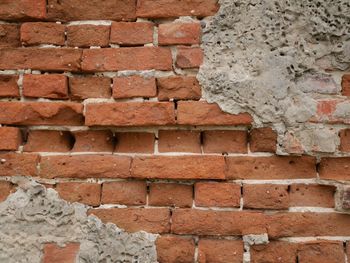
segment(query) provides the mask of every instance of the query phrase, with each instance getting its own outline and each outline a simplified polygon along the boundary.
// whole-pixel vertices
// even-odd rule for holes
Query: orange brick
[[[101,185],[96,183],[82,183],[69,182],[65,183],[59,183],[56,185],[56,189],[60,196],[62,198],[68,201],[69,202],[77,202],[92,206],[99,206],[100,204],[101,189]]]
[[[157,95],[157,91],[156,82],[154,77],[149,78],[145,78],[141,76],[125,76],[123,77],[118,77],[113,79],[113,97],[119,99],[125,98],[142,97],[148,98],[150,97],[154,97]]]
[[[10,150],[16,151],[21,144],[22,142],[22,137],[20,129],[13,127],[0,127],[0,150],[2,151],[7,150],[11,151]]]
[[[334,186],[322,185],[318,185],[296,184],[292,184],[290,187],[290,206],[294,206],[297,207],[301,206],[318,207],[327,207],[332,208],[335,204],[334,196],[336,189]]]
[[[330,180],[350,180],[350,175],[349,164],[350,158],[345,157],[342,157],[338,158],[322,158],[321,161],[320,165],[319,174],[321,179]]]
[[[1,154],[0,155],[0,177],[3,176],[31,176],[33,177],[38,175],[37,166],[39,162],[40,158],[41,157],[35,154],[29,154],[7,153],[3,153]]]
[[[31,22],[29,23],[23,23],[20,30],[21,38],[21,42],[25,45],[37,45],[44,44],[61,45],[61,46],[65,44],[65,26],[60,24],[55,23],[41,22]]]
[[[342,78],[342,95],[344,96],[348,96],[349,98],[350,94],[350,74],[345,74]]]
[[[0,48],[14,47],[18,47],[21,46],[20,37],[20,28],[18,25],[12,24],[1,24],[0,27]]]
[[[68,99],[68,80],[66,76],[59,74],[42,75],[38,75],[26,74],[23,79],[23,96],[27,97],[38,98],[43,97],[41,98],[60,99]]]
[[[255,263],[268,262],[272,263],[274,262],[293,263],[297,262],[297,244],[281,241],[271,241],[267,244],[263,245],[253,245],[250,250],[251,256],[251,263]]]
[[[240,185],[229,183],[216,183],[212,182],[208,183],[200,182],[195,184],[195,202],[196,206],[217,207],[240,207],[241,187]]]
[[[345,152],[350,152],[350,129],[344,129],[339,132],[340,137],[340,151]]]
[[[114,150],[114,141],[113,134],[111,131],[107,130],[90,130],[86,131],[79,131],[73,132],[73,135],[75,139],[74,148],[73,146],[72,152],[113,152]]]
[[[172,235],[164,235],[157,238],[156,243],[158,259],[158,263],[190,263],[194,262],[195,250],[195,243],[193,238],[183,237]]]
[[[199,44],[201,40],[201,27],[199,23],[181,23],[175,22],[177,23],[163,24],[159,24],[158,35],[158,41],[159,45],[186,45]]]
[[[268,128],[261,128],[253,129],[250,134],[250,150],[253,152],[276,152],[277,146],[277,133],[270,128],[266,127]]]
[[[122,46],[131,46],[142,45],[153,42],[153,32],[154,24],[147,22],[113,22],[112,25],[111,30],[110,43],[114,44],[118,44]]]
[[[343,243],[339,241],[315,241],[299,245],[298,254],[298,262],[303,263],[318,263],[322,262],[333,263],[345,263],[345,259]]]
[[[46,4],[47,4],[45,0],[19,0],[15,1],[0,1],[0,20],[8,20],[10,21],[23,20],[44,19],[46,16]]]
[[[248,135],[246,131],[203,131],[203,151],[206,153],[247,153]]]
[[[102,204],[110,204],[131,205],[145,205],[146,203],[147,190],[147,186],[145,181],[130,181],[126,182],[109,182],[103,184],[102,193]]]
[[[13,187],[12,183],[4,181],[0,181],[0,202],[2,202],[6,200],[9,194],[14,190],[14,185]]]
[[[141,153],[152,153],[154,152],[154,148],[155,136],[153,133],[133,132],[125,132],[123,133],[116,133],[116,138],[117,142],[116,143],[115,152],[134,153],[134,152]]]
[[[0,97],[19,97],[19,89],[17,83],[18,80],[18,76],[14,75],[0,75]]]
[[[242,262],[244,250],[243,246],[243,242],[239,240],[231,240],[209,239],[200,239],[198,247],[199,251],[199,258],[198,263],[218,263],[237,262]]]
[[[200,131],[193,131],[171,130],[161,130],[158,134],[159,138],[158,143],[158,148],[159,152],[184,152],[201,153],[201,146]]]
[[[109,45],[110,27],[101,25],[72,25],[67,27],[67,45],[73,47],[85,47],[96,46],[105,47]]]
[[[164,206],[185,207],[191,207],[193,200],[193,186],[191,185],[169,183],[152,183],[150,186],[149,201],[149,205],[156,206]]]
[[[27,152],[67,152],[71,150],[73,146],[74,139],[70,133],[66,131],[34,130],[30,130],[26,144],[24,146],[24,151]]]
[[[71,98],[75,100],[81,100],[89,98],[111,98],[111,79],[104,77],[75,77],[69,79],[69,83]]]
[[[176,64],[177,67],[185,69],[192,68],[198,68],[202,65],[203,61],[203,50],[200,48],[182,47],[178,47],[177,49]]]
[[[157,79],[158,93],[158,99],[162,101],[174,99],[177,100],[186,100],[190,99],[195,100],[199,100],[201,97],[201,89],[198,81],[196,77],[186,76],[173,76],[171,77],[163,77]]]
[[[53,243],[48,243],[44,245],[43,258],[43,263],[73,263],[75,262],[79,252],[80,244],[78,243],[69,243],[64,246],[65,247],[60,247]]]

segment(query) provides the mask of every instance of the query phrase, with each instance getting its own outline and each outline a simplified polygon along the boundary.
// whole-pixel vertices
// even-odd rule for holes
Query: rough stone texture
[[[23,263],[27,262],[38,263],[42,262],[43,257],[41,252],[47,243],[55,243],[61,246],[71,243],[80,243],[77,262],[81,263],[110,262],[130,262],[156,262],[155,236],[142,232],[129,234],[110,223],[104,224],[94,216],[87,216],[87,208],[79,203],[71,204],[59,198],[57,193],[52,189],[46,189],[42,186],[34,183],[22,182],[22,187],[15,193],[9,196],[7,200],[0,204],[0,219],[2,228],[0,242],[0,261],[11,263]]]
[[[221,7],[218,13],[207,22],[202,40],[205,56],[205,61],[199,72],[199,79],[203,87],[206,99],[210,102],[217,102],[224,111],[234,114],[241,112],[248,112],[252,114],[256,124],[271,123],[277,124],[281,133],[301,123],[309,120],[316,112],[316,104],[314,93],[332,93],[340,91],[340,83],[333,78],[331,71],[344,71],[350,66],[350,43],[349,39],[350,7],[348,1],[306,1],[300,0],[296,1],[282,0],[275,1],[259,0],[219,0]],[[318,145],[321,140],[317,139],[316,145],[323,151],[328,152],[336,149],[327,147],[335,141]],[[323,135],[325,131],[320,131],[311,135],[306,140],[311,140],[315,136],[326,140],[330,137]],[[302,139],[304,134],[300,133],[297,137]],[[343,106],[349,108],[348,104]]]

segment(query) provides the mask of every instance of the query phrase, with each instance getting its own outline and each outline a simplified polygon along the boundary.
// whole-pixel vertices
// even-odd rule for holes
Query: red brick
[[[332,180],[343,180],[347,181],[350,180],[350,158],[344,157],[340,157],[342,158],[322,158],[321,161],[320,165],[319,174],[321,179]]]
[[[0,48],[17,47],[21,46],[20,37],[20,32],[19,27],[18,25],[6,24],[0,24]],[[0,4],[1,6],[1,2]]]
[[[292,179],[315,178],[317,177],[316,172],[316,158],[304,156],[302,157],[285,156],[287,157],[273,156],[271,157],[227,157],[226,161],[227,163],[227,179],[259,179],[263,180],[270,179]]]
[[[64,246],[65,247],[60,247],[53,243],[48,243],[43,246],[45,247],[44,248],[43,263],[72,263],[76,262],[76,260],[78,256],[80,245],[79,243],[69,243]]]
[[[297,263],[297,244],[281,241],[271,241],[267,244],[263,245],[255,245],[251,246],[250,252],[251,256],[251,263],[274,263],[278,262],[283,263]]]
[[[0,75],[0,97],[19,97],[19,89],[17,83],[18,80],[18,76],[14,75]]]
[[[73,143],[73,139],[70,133],[66,131],[34,130],[30,130],[26,144],[24,146],[24,151],[27,152],[68,152],[72,149]]]
[[[257,128],[252,130],[250,134],[250,150],[253,152],[276,152],[277,146],[277,133],[271,128],[268,127],[264,128]]]
[[[185,45],[200,44],[201,38],[201,27],[199,23],[183,23],[175,22],[177,23],[165,24],[160,24],[158,32],[158,41],[159,45]]]
[[[158,259],[158,263],[190,263],[194,262],[195,250],[195,243],[192,237],[183,237],[172,235],[164,235],[157,238],[156,243]]]
[[[345,263],[345,259],[343,243],[339,241],[316,241],[307,243],[299,245],[298,254],[298,262],[301,263]]]
[[[115,224],[119,227],[124,229],[128,232],[146,231],[152,233],[168,233],[170,229],[170,211],[166,208],[127,208],[123,209],[119,208],[111,209],[97,209],[89,210],[89,214],[93,214],[100,218],[104,223],[110,222]]]
[[[239,240],[231,240],[209,239],[200,239],[198,248],[199,250],[198,263],[226,263],[230,262],[234,263],[238,263],[242,262],[244,250],[243,246],[243,242]]]
[[[322,100],[318,100],[317,103],[317,111],[315,115],[309,120],[312,122],[322,123],[339,124],[348,124],[350,123],[350,119],[344,114],[341,116],[336,114],[339,106],[343,104],[342,108],[344,105],[348,105],[349,101],[348,100],[340,99],[324,99]]]
[[[112,25],[111,30],[110,43],[117,44],[123,46],[131,46],[142,45],[153,42],[153,35],[154,25],[153,23],[145,22],[129,23],[131,22],[113,22]]]
[[[133,70],[149,70],[153,69],[158,70],[172,70],[172,57],[170,49],[166,48],[152,47],[135,47],[133,48],[124,48],[88,49],[84,50],[82,60],[82,69],[85,71],[110,71]]]
[[[182,101],[178,103],[177,114],[177,120],[178,124],[185,125],[250,125],[252,122],[252,118],[249,114],[245,113],[240,114],[236,115],[229,114],[222,111],[217,104],[210,104],[202,101],[198,102],[188,101],[189,102]]]
[[[46,0],[12,0],[8,1],[0,1],[0,19],[5,20],[14,21],[19,20],[42,19],[46,17]]]
[[[83,125],[83,105],[75,103],[63,103],[59,102],[55,103],[43,102],[0,102],[0,123],[5,124],[28,125]]]
[[[124,132],[122,133],[116,133],[116,143],[115,152],[134,153],[152,153],[154,152],[154,148],[155,136],[153,133],[139,132]]]
[[[156,1],[150,0],[139,0],[137,4],[137,17],[156,18],[178,17],[181,16],[191,16],[204,17],[214,15],[218,11],[219,7],[217,0],[186,0],[181,2],[181,4],[176,0],[160,0]]]
[[[113,97],[117,99],[129,98],[138,97],[146,97],[144,98],[154,97],[157,95],[157,91],[156,82],[154,77],[149,78],[145,78],[141,76],[125,76],[123,77],[118,77],[113,79]]]
[[[350,152],[350,129],[344,129],[339,132],[340,139],[340,151],[345,152]]]
[[[67,27],[67,45],[73,47],[85,47],[96,46],[105,47],[109,45],[110,27],[101,25],[73,25]]]
[[[186,69],[191,68],[198,68],[202,65],[203,61],[203,50],[200,48],[182,47],[178,47],[177,49],[176,66],[180,68]]]
[[[69,86],[71,98],[75,100],[83,100],[89,98],[111,98],[111,79],[104,77],[75,77],[69,79]]]
[[[163,77],[157,79],[158,92],[158,99],[162,101],[167,100],[175,99],[176,100],[188,100],[190,99],[195,100],[199,100],[201,97],[201,89],[198,81],[196,77],[186,76],[174,76],[170,77]]]
[[[9,195],[10,195],[12,191],[13,193],[14,187],[12,184],[12,183],[4,181],[0,181],[0,202],[2,202],[6,200]]]
[[[33,45],[48,44],[57,45],[61,45],[61,46],[65,44],[65,26],[60,24],[53,23],[37,22],[30,23],[22,23],[20,31],[21,37],[21,41],[25,46]]]
[[[56,187],[56,189],[60,196],[62,198],[69,202],[77,202],[92,206],[100,206],[101,185],[96,183],[67,182],[65,183],[58,183]]]
[[[133,161],[131,171],[132,177],[138,178],[167,179],[224,179],[224,171],[225,165],[224,158],[220,156],[179,156],[175,157],[161,156],[156,157],[135,157]]]
[[[202,210],[196,209],[188,209],[178,208],[173,211],[172,218],[172,233],[177,234],[183,234],[206,235],[227,235],[260,234],[266,232],[266,224],[265,215],[261,213],[255,212],[229,211]]]
[[[258,185],[248,184],[243,184],[243,203],[244,208],[263,209],[289,209],[289,198],[288,187],[287,185],[267,184]]]
[[[241,185],[230,183],[200,182],[195,184],[195,202],[196,206],[215,207],[240,207],[241,189]]]
[[[334,196],[336,189],[334,186],[322,185],[318,185],[296,184],[292,184],[290,187],[290,206],[301,207],[301,206],[314,207],[327,207],[331,208],[335,206]]]
[[[206,153],[247,153],[248,135],[246,131],[240,131],[236,130],[232,131],[226,130],[228,131],[203,131],[203,151]]]
[[[131,158],[122,156],[102,155],[75,155],[73,156],[48,156],[42,157],[40,176],[46,178],[84,178],[125,178],[130,176],[129,167],[130,169]]]
[[[24,154],[10,153],[6,153],[4,154],[0,154],[0,176],[37,176],[37,165],[39,161],[40,157],[38,155],[34,154]]]
[[[78,49],[60,48],[62,49],[54,48],[17,48],[19,49],[11,48],[13,49],[7,48],[9,49],[0,49],[0,70],[13,69],[27,69],[49,71],[78,71],[80,67],[80,62],[82,51]]]
[[[108,152],[112,153],[114,149],[114,141],[113,134],[111,131],[107,130],[90,130],[86,131],[77,131],[73,133],[75,140],[74,146],[72,150],[74,152]]]
[[[154,206],[164,206],[185,207],[191,207],[193,202],[193,186],[191,185],[180,184],[170,183],[153,183],[150,185],[149,200],[149,205]]]
[[[0,150],[2,151],[7,150],[12,151],[10,150],[16,151],[21,144],[22,142],[22,137],[21,132],[18,128],[12,127],[0,127]]]
[[[101,199],[102,204],[109,204],[132,205],[145,205],[146,203],[147,190],[147,186],[145,181],[130,181],[126,182],[109,182],[103,184],[102,193],[102,201]]]
[[[344,96],[348,96],[349,98],[350,94],[350,74],[345,74],[344,76],[343,74],[342,81],[342,95]]]
[[[136,2],[133,0],[106,0],[101,4],[100,0],[62,0],[58,1],[54,0],[48,0],[48,6],[47,4],[48,12],[48,19],[56,21],[66,21],[89,20],[112,20],[116,21],[125,20],[135,20]]]
[[[101,126],[147,126],[170,125],[175,123],[175,115],[174,106],[172,103],[146,102],[119,102],[121,103],[89,104],[86,106],[85,123],[88,126],[92,126],[96,125]]]
[[[64,99],[68,98],[68,81],[66,76],[58,74],[43,75],[39,75],[25,74],[23,80],[23,96],[27,97],[38,98],[43,97],[41,98],[60,99]]]
[[[158,140],[158,148],[159,152],[184,152],[201,153],[201,140],[199,131],[171,130],[161,130],[158,135],[159,139]]]

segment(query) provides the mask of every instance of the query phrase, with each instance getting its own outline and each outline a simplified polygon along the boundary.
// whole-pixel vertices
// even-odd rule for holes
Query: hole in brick
[[[75,144],[76,140],[75,135],[70,132],[63,132],[66,134],[70,150],[72,150]]]

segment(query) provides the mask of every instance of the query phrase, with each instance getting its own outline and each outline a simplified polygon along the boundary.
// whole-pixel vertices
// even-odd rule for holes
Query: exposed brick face
[[[21,144],[22,142],[22,136],[21,132],[18,128],[12,127],[0,127],[0,150],[3,151],[12,151],[10,150],[16,151]]]
[[[277,144],[277,133],[270,128],[256,128],[258,129],[253,129],[250,134],[250,150],[253,152],[276,152]]]
[[[186,45],[199,44],[201,35],[201,28],[199,23],[173,23],[171,24],[162,24],[159,26],[158,37],[158,41],[160,45]]]
[[[91,98],[111,98],[111,79],[104,77],[76,77],[69,79],[69,86],[71,98],[75,100],[81,100]]]
[[[72,149],[73,152],[113,152],[114,148],[114,139],[113,134],[111,131],[105,130],[92,130],[88,131],[78,131],[73,133],[74,139],[75,139],[74,146]]]
[[[320,177],[321,179],[340,180],[349,180],[350,178],[350,170],[348,169],[349,163],[349,158],[345,157],[341,157],[343,158],[324,158],[321,160],[319,174],[320,172]]]
[[[0,27],[0,48],[14,47],[18,47],[21,46],[20,37],[20,27],[17,25],[5,24],[1,24]]]
[[[73,139],[69,132],[63,131],[58,131],[36,130],[31,130],[29,132],[26,144],[24,146],[24,151],[27,152],[67,152],[71,150],[73,146],[72,139]]]
[[[248,149],[247,148],[247,131],[205,131],[203,134],[203,151],[206,153],[247,153]]]
[[[18,76],[12,75],[0,75],[0,97],[19,97],[19,89],[17,84],[18,78]]]
[[[116,136],[116,145],[115,150],[116,152],[127,153],[135,153],[133,152],[142,153],[153,153],[154,151],[155,135],[152,133],[143,133],[135,132],[131,133],[125,132],[123,133],[117,133]]]
[[[158,238],[156,242],[157,247],[158,261],[161,263],[175,263],[179,262],[186,263],[191,263],[194,261],[195,249],[195,243],[193,239],[189,238],[172,235],[165,235]]]
[[[133,46],[142,45],[153,42],[153,33],[154,27],[153,23],[143,22],[134,23],[122,22],[112,22],[110,41],[112,44],[116,44],[124,46]]]
[[[25,97],[38,98],[64,99],[68,98],[68,81],[66,76],[58,74],[42,75],[38,75],[26,74],[23,79],[23,94]]]
[[[66,246],[62,247],[61,247],[56,244],[51,243],[47,243],[44,247],[43,263],[49,263],[53,262],[60,263],[74,263],[76,260],[79,250],[80,244],[78,243],[69,243],[64,245]]]
[[[180,47],[177,50],[176,65],[180,68],[185,69],[194,68],[198,68],[202,65],[203,61],[203,53],[202,49],[198,48]]]
[[[188,131],[174,130],[176,131],[168,130],[161,130],[158,134],[158,148],[159,152],[184,152],[201,153],[200,132],[196,131]]]
[[[22,24],[20,31],[21,37],[21,42],[25,45],[35,45],[46,44],[59,45],[61,46],[65,44],[65,26],[60,24],[52,23],[34,22],[36,23],[26,23]]]
[[[67,27],[67,42],[68,46],[75,47],[85,47],[96,46],[105,47],[109,45],[110,28],[109,26],[91,25],[74,25]]]
[[[350,95],[350,74],[345,74],[342,79],[342,95],[347,96],[349,97]]]
[[[340,146],[339,150],[343,152],[350,152],[350,129],[343,129],[342,131],[341,129],[339,136],[340,134]]]
[[[45,18],[46,14],[46,0],[20,0],[18,1],[2,1],[0,4],[0,19],[3,20],[13,21],[20,20],[37,19],[41,19]]]
[[[336,190],[334,186],[320,185],[304,184],[292,184],[290,187],[290,206],[299,206],[322,207],[334,207],[335,203],[334,196]]]
[[[68,183],[61,183],[57,184],[55,189],[57,190],[61,198],[62,198],[70,202],[78,202],[86,204],[92,206],[97,206],[100,204],[101,186],[100,184],[92,183],[80,183],[70,182]]]
[[[164,206],[185,207],[191,207],[193,202],[193,186],[191,185],[181,184],[153,183],[150,185],[149,200],[149,205],[156,206]]]
[[[2,181],[0,183],[0,202],[1,202],[5,201],[10,193],[14,190],[14,187],[10,182]]]
[[[175,76],[173,77],[169,77],[157,78],[158,93],[159,91],[158,98],[159,100],[164,101],[173,99],[180,100],[199,100],[201,97],[201,89],[197,79],[194,77]]]
[[[113,97],[117,99],[121,99],[137,97],[147,97],[145,98],[155,97],[157,94],[156,82],[154,77],[148,78],[137,76],[128,76],[126,77],[119,77],[113,79]]]
[[[131,181],[129,182],[111,182],[103,184],[102,193],[102,198],[101,202],[104,204],[110,204],[131,205],[145,205],[146,203],[147,190],[147,186],[145,182],[141,181]]]
[[[242,262],[243,254],[244,250],[243,249],[243,242],[236,240],[227,240],[205,239],[200,239],[199,244],[199,250],[198,263],[213,263],[238,262]]]

